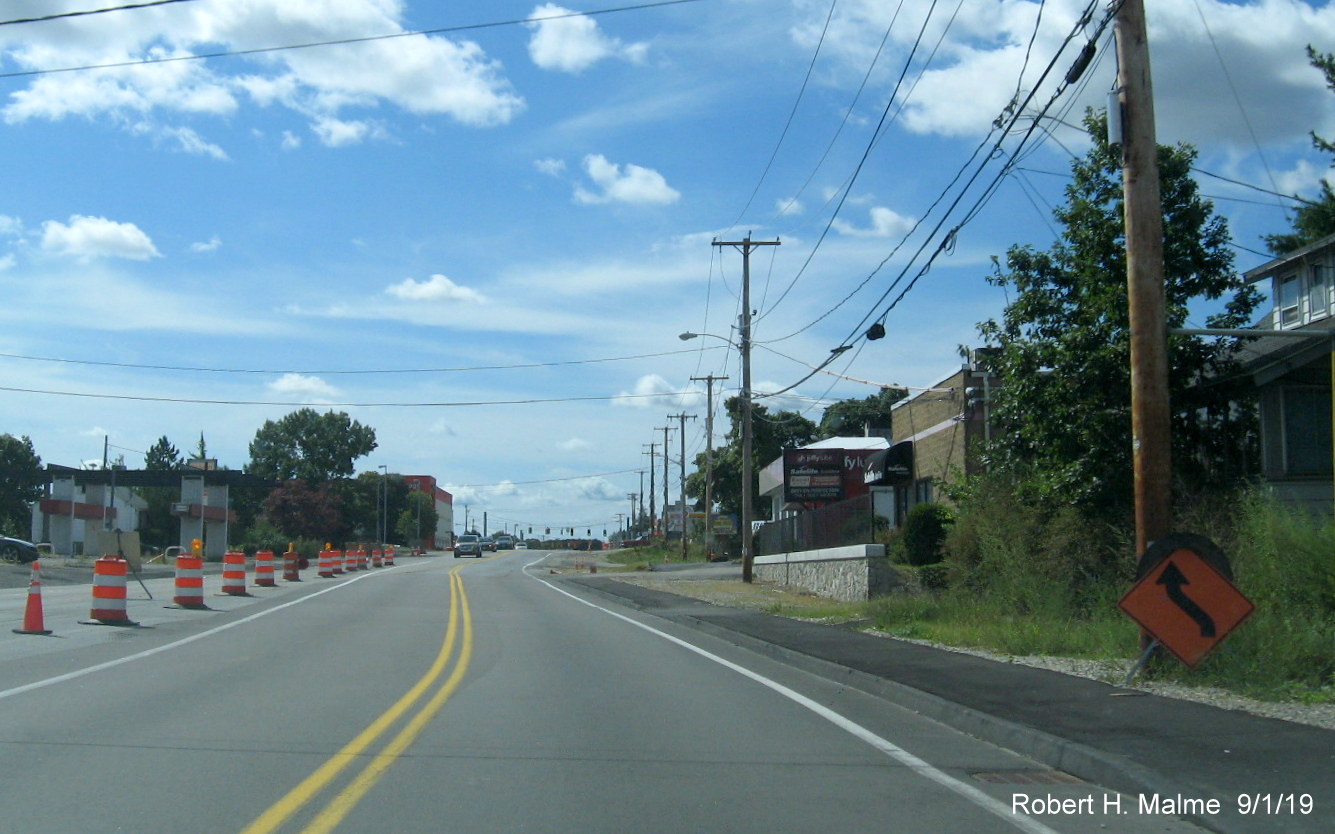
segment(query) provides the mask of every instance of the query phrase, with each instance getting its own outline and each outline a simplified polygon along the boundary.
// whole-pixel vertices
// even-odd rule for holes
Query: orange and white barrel
[[[332,572],[335,576],[345,574],[345,551],[332,551]]]
[[[173,601],[175,605],[185,608],[205,608],[203,589],[204,585],[203,557],[182,553],[177,555],[175,570],[175,594]]]
[[[227,551],[224,556],[224,564],[222,576],[222,593],[233,595],[246,595],[246,558],[244,553],[239,551]]]
[[[318,557],[318,575],[323,578],[332,578],[334,575],[334,552],[327,549],[321,551]]]
[[[383,567],[383,551],[376,549],[371,552],[371,564],[373,568],[379,568]]]
[[[297,582],[301,581],[300,573],[301,565],[301,558],[299,554],[293,550],[289,550],[284,554],[283,561],[283,577],[284,581],[293,582]]]
[[[368,552],[363,549],[359,549],[357,553],[357,558],[358,570],[369,570],[369,563]]]
[[[90,618],[103,624],[120,625],[138,625],[129,620],[127,612],[127,585],[128,561],[113,555],[105,555],[94,563],[94,570],[92,594],[93,600]]]
[[[394,547],[390,546],[386,548],[384,555],[384,561],[386,566],[394,566],[395,562],[395,551]]]
[[[270,550],[258,550],[255,557],[255,580],[254,584],[258,587],[276,587],[274,553]]]

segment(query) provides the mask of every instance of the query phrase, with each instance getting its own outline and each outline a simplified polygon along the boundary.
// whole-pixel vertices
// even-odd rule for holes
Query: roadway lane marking
[[[348,579],[338,584],[297,599],[185,638],[128,656],[6,690],[0,690],[0,700],[16,695],[75,679],[149,657],[195,642],[310,600],[358,581],[376,576],[389,575],[383,572],[362,575]]]
[[[452,656],[462,620],[463,646],[452,673],[433,697],[384,750],[372,757],[371,761],[348,787],[334,797],[304,831],[309,832],[330,832],[379,780],[386,770],[418,736],[455,690],[467,670],[472,648],[472,624],[462,580],[457,574],[465,565],[459,564],[449,571],[451,589],[449,622],[441,649],[428,672],[392,706],[309,776],[242,830],[241,834],[267,834],[278,829],[322,791],[350,764],[373,744],[418,701],[442,674]]]
[[[629,617],[579,597],[527,571],[547,557],[543,557],[525,565],[525,574],[554,591],[582,604],[628,623],[716,663],[764,686],[821,717],[922,776],[960,795],[971,802],[1029,834],[1059,834],[1056,831],[1026,816],[1015,814],[1010,806],[975,787],[952,777],[929,763],[836,712],[790,688],[681,639]]]
[[[451,571],[451,580],[458,585],[463,631],[460,653],[452,674],[427,704],[421,710],[380,753],[376,755],[360,774],[346,789],[336,796],[304,831],[308,834],[326,834],[334,829],[376,783],[396,760],[419,736],[456,690],[467,671],[471,659],[473,634],[470,609],[461,579],[457,575],[458,567]]]

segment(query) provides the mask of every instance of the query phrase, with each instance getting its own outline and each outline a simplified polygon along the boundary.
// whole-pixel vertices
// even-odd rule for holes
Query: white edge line
[[[949,775],[927,762],[849,719],[790,688],[672,635],[570,593],[527,570],[548,557],[544,556],[525,566],[525,574],[547,587],[578,602],[635,626],[703,657],[756,682],[793,701],[924,777],[960,795],[1029,834],[1058,834],[1054,830],[1028,817],[1014,812],[1011,807],[980,790]]]
[[[0,691],[0,700],[27,692],[75,679],[139,660],[186,645],[304,602],[357,581],[387,573],[383,571],[379,573],[370,573],[348,579],[342,582],[299,598],[179,640],[137,653],[17,687]]]

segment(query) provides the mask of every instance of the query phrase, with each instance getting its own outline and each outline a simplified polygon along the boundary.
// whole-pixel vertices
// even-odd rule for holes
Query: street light
[[[742,490],[741,509],[743,581],[749,583],[753,578],[754,555],[753,550],[752,509],[754,468],[753,455],[752,400],[750,354],[750,314],[743,316],[743,324],[739,333],[739,345],[718,335],[687,332],[678,335],[683,341],[705,336],[719,339],[738,349],[741,358],[742,372],[741,396],[742,400]]]
[[[379,543],[383,546],[388,533],[387,479],[387,465],[379,465],[382,475],[378,499],[378,528],[377,532]]]

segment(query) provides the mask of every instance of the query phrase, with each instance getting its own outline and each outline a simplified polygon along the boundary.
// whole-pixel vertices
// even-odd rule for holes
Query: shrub
[[[936,564],[942,560],[942,544],[953,517],[949,509],[939,504],[928,503],[917,505],[911,509],[905,520],[903,535],[903,543],[908,563],[917,566]]]

